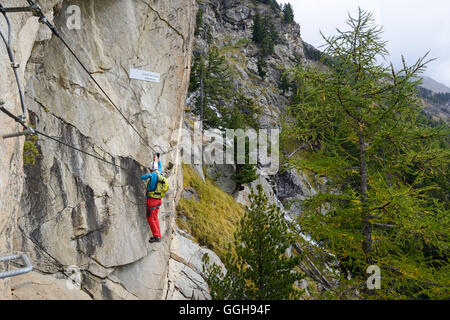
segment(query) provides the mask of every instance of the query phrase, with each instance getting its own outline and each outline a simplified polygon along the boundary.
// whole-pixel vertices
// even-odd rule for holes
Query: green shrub
[[[28,136],[25,141],[24,145],[23,154],[24,165],[34,165],[36,161],[36,159],[39,155],[39,152],[36,145],[38,138],[35,134],[34,136]]]

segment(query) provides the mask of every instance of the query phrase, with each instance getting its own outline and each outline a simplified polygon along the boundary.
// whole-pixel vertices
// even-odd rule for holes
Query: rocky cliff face
[[[19,202],[17,201],[21,194],[23,174],[22,167],[22,154],[24,138],[16,138],[7,140],[0,139],[0,253],[5,256],[13,251],[12,244],[13,234],[16,228],[16,221],[19,210]],[[21,67],[18,71],[20,81],[24,84],[24,67],[27,63],[39,28],[36,19],[29,19],[29,15],[25,14],[13,14],[9,16],[13,29],[11,33],[12,49],[15,55],[17,63],[20,63]],[[17,88],[14,77],[3,41],[0,46],[0,79],[1,83],[0,90],[0,100],[5,102],[4,106],[13,113],[17,114],[21,113]],[[9,118],[2,114],[0,117],[0,126],[2,135],[6,133],[10,133],[19,131],[19,126]],[[9,283],[11,281],[7,280],[0,280],[0,299],[6,298],[10,298]],[[19,6],[24,5],[22,1],[14,0],[1,3],[6,7],[11,6]],[[6,37],[7,27],[6,21],[1,16],[0,27]],[[52,7],[58,1],[49,1],[44,7],[45,11]]]
[[[303,42],[301,38],[300,26],[295,23],[287,25],[282,23],[281,11],[273,10],[267,5],[249,0],[240,1],[232,0],[210,0],[202,1],[199,5],[203,12],[203,20],[206,28],[210,29],[213,41],[213,45],[219,47],[221,52],[227,59],[233,71],[235,87],[247,96],[253,98],[262,109],[262,115],[259,120],[262,128],[270,128],[279,127],[279,116],[288,101],[277,87],[281,74],[285,68],[293,67],[298,59],[304,58],[303,47]],[[258,76],[257,60],[260,50],[252,41],[253,21],[256,12],[270,15],[280,37],[280,43],[275,46],[274,53],[266,58],[267,66],[267,76],[264,82]],[[197,37],[194,50],[200,52],[208,47],[206,39]]]
[[[21,61],[21,71],[30,121],[38,129],[69,144],[117,164],[118,168],[41,137],[35,142],[39,153],[35,164],[22,166],[23,138],[0,142],[1,179],[0,252],[22,251],[28,254],[33,262],[34,273],[11,279],[15,298],[52,297],[57,287],[61,292],[60,297],[75,298],[81,294],[93,299],[133,299],[208,298],[207,288],[202,277],[200,261],[202,255],[208,252],[219,262],[213,253],[201,248],[176,230],[174,219],[175,204],[181,192],[182,178],[178,156],[179,135],[174,134],[181,125],[189,76],[196,8],[194,0],[98,0],[58,1],[45,1],[44,12],[54,23],[88,69],[143,137],[155,149],[162,152],[163,168],[171,184],[171,192],[165,199],[160,211],[160,219],[163,242],[151,245],[147,242],[151,234],[145,218],[145,185],[139,178],[151,161],[152,152],[94,85],[61,42],[33,17],[23,13],[14,17],[14,44]],[[12,75],[3,54],[1,61],[2,80],[1,95],[11,110],[18,111]],[[162,74],[160,84],[129,79],[130,67]],[[81,15],[81,29],[69,30],[66,26],[69,5],[78,5]],[[59,281],[71,276],[72,269],[81,274],[81,291],[66,289]],[[10,119],[0,116],[2,132],[18,128]],[[21,1],[10,1],[9,5],[22,5]],[[8,296],[9,289],[4,287],[3,296]]]
[[[199,7],[203,12],[203,19],[204,29],[209,29],[213,40],[211,45],[218,47],[220,52],[225,58],[233,75],[235,91],[253,99],[262,112],[259,118],[260,128],[275,129],[281,129],[281,118],[289,101],[288,94],[284,94],[278,87],[281,75],[283,71],[292,67],[300,60],[306,60],[303,48],[300,26],[296,23],[286,24],[282,23],[282,14],[280,10],[275,10],[264,4],[248,0],[243,1],[227,0],[209,0],[200,2]],[[290,200],[299,200],[316,191],[306,181],[302,173],[291,171],[274,175],[265,175],[263,170],[258,171],[263,175],[251,185],[262,184],[267,195],[272,201],[286,203]],[[279,43],[274,47],[274,53],[265,58],[267,65],[267,75],[264,81],[258,76],[257,60],[261,50],[252,41],[253,19],[257,12],[263,15],[267,14],[271,17],[280,39]],[[205,167],[208,176],[215,177],[216,183],[225,191],[230,193],[235,190],[236,184],[230,179],[235,169],[231,166],[226,165],[220,166],[214,165]],[[205,54],[209,47],[207,39],[200,36],[195,38],[194,52]],[[241,203],[247,205],[250,190],[247,185],[244,189],[234,194],[236,200]],[[190,97],[186,103],[192,108],[194,99]],[[187,120],[185,124],[187,130],[194,130]],[[259,161],[258,169],[263,169],[265,164]]]

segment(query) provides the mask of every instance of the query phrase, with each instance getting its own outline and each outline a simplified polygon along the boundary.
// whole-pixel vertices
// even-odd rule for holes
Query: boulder
[[[197,202],[201,201],[200,200],[198,194],[195,189],[192,188],[187,186],[187,188],[186,186],[181,194],[181,197],[186,199],[193,200]]]
[[[268,197],[270,203],[276,203],[277,201],[273,188],[273,187],[269,181],[268,177],[260,175],[258,179],[249,184],[244,185],[242,190],[237,191],[233,196],[237,202],[249,207],[250,203],[249,197],[252,189],[255,192],[257,192],[257,186],[262,184],[264,194]]]
[[[206,173],[209,177],[215,181],[216,185],[224,191],[230,194],[235,191],[236,187],[236,183],[233,181],[232,177],[235,172],[235,165],[218,165],[214,164],[205,166]]]
[[[229,9],[225,12],[225,16],[229,19],[236,23],[246,19],[249,17],[250,13],[250,9],[246,6],[240,6],[236,7]]]
[[[188,235],[182,235],[182,231],[176,231],[173,240],[171,244],[170,253],[171,258],[169,262],[168,280],[169,280],[166,299],[191,299],[202,300],[211,299],[208,286],[205,279],[206,275],[203,269],[203,258],[205,254],[209,256],[209,265],[216,263],[224,269],[223,265],[219,258],[215,253],[208,249],[201,247],[193,241],[188,238]]]

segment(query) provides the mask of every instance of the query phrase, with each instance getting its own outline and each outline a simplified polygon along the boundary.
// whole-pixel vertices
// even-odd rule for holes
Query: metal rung
[[[0,273],[0,279],[16,276],[28,273],[32,271],[33,269],[31,262],[25,254],[19,254],[15,255],[3,257],[0,257],[0,262],[4,262],[16,260],[21,259],[25,267],[19,269]]]
[[[29,129],[25,130],[24,131],[10,134],[2,135],[3,139],[14,138],[12,137],[17,137],[25,135],[33,135],[36,133],[33,130]]]

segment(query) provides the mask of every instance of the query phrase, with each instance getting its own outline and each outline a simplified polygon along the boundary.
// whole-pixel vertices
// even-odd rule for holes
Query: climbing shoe
[[[161,242],[161,238],[159,238],[151,237],[149,241],[149,243],[152,243]]]

